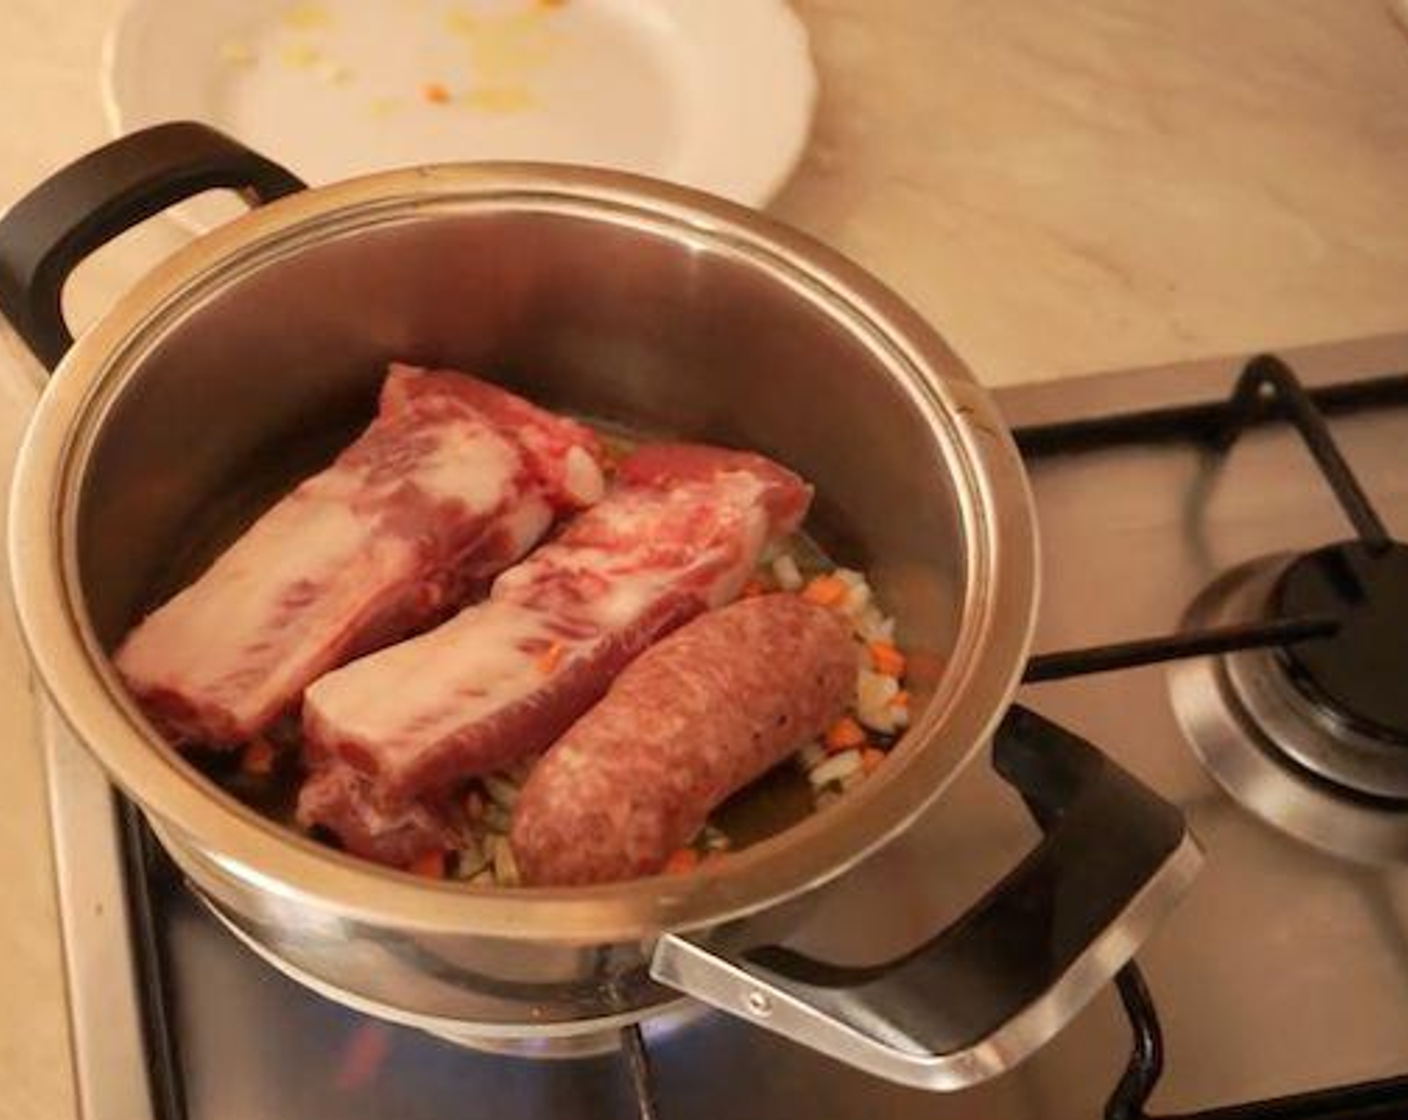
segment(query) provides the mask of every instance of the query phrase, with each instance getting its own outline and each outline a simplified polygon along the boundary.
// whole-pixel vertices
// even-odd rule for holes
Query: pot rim
[[[42,396],[16,460],[9,525],[11,586],[28,652],[64,721],[119,786],[162,823],[212,877],[365,921],[428,932],[567,942],[631,941],[714,924],[771,906],[836,878],[907,827],[943,790],[992,731],[1018,685],[1034,627],[1038,588],[1037,535],[1032,503],[1020,458],[988,396],[938,335],[892,291],[836,252],[749,209],[698,192],[625,173],[544,164],[485,163],[438,165],[380,173],[302,192],[264,206],[194,241],[141,278],[68,352]],[[622,222],[746,260],[838,320],[877,357],[928,420],[949,471],[965,532],[966,587],[958,637],[939,687],[875,777],[826,810],[692,874],[591,887],[506,889],[433,882],[366,863],[295,834],[247,807],[203,776],[158,735],[124,691],[94,635],[82,604],[76,550],[76,508],[87,460],[108,409],[163,334],[237,277],[323,238],[427,216],[504,207]]]

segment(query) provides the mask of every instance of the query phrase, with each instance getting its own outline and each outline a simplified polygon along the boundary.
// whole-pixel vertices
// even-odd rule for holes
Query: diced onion
[[[505,834],[510,830],[511,818],[501,805],[491,802],[485,806],[483,821],[485,825],[492,833]]]
[[[724,851],[731,847],[730,837],[712,825],[705,825],[700,834],[699,845],[708,851]]]
[[[865,642],[880,641],[894,643],[894,621],[884,615],[872,602],[863,610],[855,621],[855,631]]]
[[[864,726],[883,733],[889,733],[899,726],[898,720],[904,709],[890,703],[899,690],[899,683],[892,677],[866,669],[860,669],[857,679],[857,717]]]
[[[489,860],[482,846],[472,838],[468,838],[459,851],[455,873],[455,878],[462,880],[470,880],[481,871],[488,866]]]
[[[518,798],[519,790],[517,786],[504,777],[494,774],[489,774],[482,779],[485,790],[494,803],[503,809],[511,812]]]
[[[497,837],[493,852],[493,867],[495,880],[501,885],[508,886],[517,886],[520,880],[519,872],[507,837]]]
[[[772,561],[771,568],[775,579],[780,589],[784,591],[793,592],[800,590],[805,582],[796,562],[790,555],[784,553],[778,556]]]
[[[809,781],[814,787],[822,787],[834,782],[838,784],[851,774],[859,771],[862,762],[859,750],[848,750],[837,753],[811,770],[808,775]]]

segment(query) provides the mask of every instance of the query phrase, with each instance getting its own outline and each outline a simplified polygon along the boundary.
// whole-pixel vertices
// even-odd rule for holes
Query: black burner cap
[[[1360,541],[1351,541],[1322,548],[1296,559],[1281,576],[1272,594],[1272,605],[1279,617],[1327,617],[1339,622],[1339,632],[1331,637],[1300,642],[1285,647],[1281,654],[1294,684],[1306,697],[1359,732],[1408,746],[1408,545],[1393,543],[1377,553]]]

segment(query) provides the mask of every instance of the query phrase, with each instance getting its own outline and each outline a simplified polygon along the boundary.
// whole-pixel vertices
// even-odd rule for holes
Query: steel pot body
[[[982,745],[1003,715],[1024,665],[1037,596],[1034,517],[1020,461],[988,398],[942,340],[883,286],[829,250],[750,211],[695,193],[615,173],[530,165],[454,165],[392,172],[283,197],[200,239],[146,275],[63,356],[35,416],[16,470],[11,525],[13,588],[24,634],[44,684],[70,727],[147,816],[166,850],[229,924],[281,966],[336,997],[393,1018],[485,1036],[571,1033],[646,1014],[692,983],[667,961],[669,945],[735,949],[775,941],[827,884],[908,826]],[[507,891],[431,883],[350,859],[269,822],[206,779],[155,733],[116,680],[106,654],[196,545],[210,550],[367,418],[383,368],[390,358],[478,371],[555,408],[637,429],[759,449],[803,473],[818,491],[811,529],[837,559],[865,570],[899,624],[912,667],[913,725],[882,771],[827,813],[796,820],[699,874],[592,888]],[[69,169],[15,207],[0,226],[0,304],[45,358],[57,360],[65,345],[56,292],[73,260],[119,226],[215,180],[272,198],[294,188],[245,150],[199,126],[175,125],[126,138]],[[126,173],[126,208],[105,227],[83,208]],[[941,1086],[968,1081],[950,1068],[946,1075],[905,1078]],[[210,148],[200,176],[182,145]],[[1140,873],[1149,881],[1176,844]]]

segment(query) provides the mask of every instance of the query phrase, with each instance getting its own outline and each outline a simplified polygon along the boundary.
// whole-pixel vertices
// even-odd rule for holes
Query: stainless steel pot
[[[413,168],[308,191],[283,170],[203,126],[174,123],[121,139],[65,170],[15,205],[0,225],[0,306],[55,372],[20,453],[11,506],[12,587],[34,664],[67,723],[144,813],[166,850],[225,922],[279,966],[344,1002],[441,1032],[489,1038],[570,1035],[645,1016],[687,993],[888,1077],[941,1089],[969,1084],[1009,1066],[1047,1038],[1122,964],[1186,885],[1197,858],[1180,816],[1088,747],[1028,713],[1013,710],[996,739],[996,764],[1034,807],[1047,838],[961,921],[901,959],[857,968],[806,958],[777,944],[835,879],[903,830],[936,799],[1003,719],[1024,665],[1036,602],[1036,530],[1021,463],[989,400],[941,339],[877,281],[813,241],[733,204],[640,178],[566,167],[481,164]],[[915,719],[889,763],[833,809],[795,821],[759,802],[756,843],[697,874],[592,888],[499,891],[428,882],[356,861],[283,829],[229,796],[160,739],[120,686],[105,655],[154,594],[238,528],[241,519],[365,417],[387,358],[461,367],[496,377],[547,405],[644,429],[756,448],[796,468],[817,485],[813,532],[838,558],[869,571],[911,651]],[[155,267],[70,349],[58,302],[65,275],[86,252],[140,218],[212,185],[240,189],[261,206]]]

